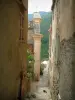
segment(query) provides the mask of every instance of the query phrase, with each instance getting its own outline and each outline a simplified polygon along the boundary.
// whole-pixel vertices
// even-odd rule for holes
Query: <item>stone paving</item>
[[[51,100],[50,91],[48,84],[48,67],[46,67],[43,72],[43,76],[40,77],[40,81],[38,82],[33,83],[31,92],[34,94],[35,94],[36,97],[31,99],[34,100]]]

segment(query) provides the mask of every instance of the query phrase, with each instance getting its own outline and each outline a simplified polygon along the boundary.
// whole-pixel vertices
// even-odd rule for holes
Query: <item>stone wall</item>
[[[73,0],[56,0],[54,6],[53,11],[52,28],[52,42],[55,41],[57,41],[57,35],[58,35],[60,39],[59,44],[59,45],[58,47],[58,42],[54,42],[52,45],[51,50],[55,51],[54,52],[53,54],[51,51],[51,58],[50,58],[51,63],[50,67],[51,65],[51,88],[52,96],[52,100],[57,100],[58,98],[58,94],[60,95],[61,99],[62,100],[74,100],[75,98],[75,83],[74,79],[75,73],[74,75],[75,71],[75,67],[74,69],[75,63],[74,64],[75,60],[75,1]],[[58,51],[59,49],[59,53],[57,53]],[[60,46],[60,49],[59,47]]]
[[[74,38],[72,37],[74,29],[73,31],[73,18],[72,20],[73,16],[73,11],[72,9],[73,5],[73,1],[71,0],[64,0],[60,2],[60,43],[61,41],[60,45],[61,49],[60,47],[60,76],[59,91],[60,95],[62,100],[67,100],[65,99],[69,100],[73,100],[72,95],[72,87],[73,83],[71,82],[73,82],[72,77],[73,72],[72,69],[73,65],[72,67],[73,55],[74,51],[72,50],[74,49],[73,46],[75,45],[74,42]]]
[[[16,1],[17,0],[0,0],[0,100],[17,100],[18,95],[20,86],[20,74],[22,66],[26,67],[26,45],[24,44],[20,45],[22,44],[19,42],[20,26],[20,10],[18,5]],[[23,55],[21,59],[21,57],[20,53],[21,54]],[[28,31],[25,31],[25,35],[27,32]],[[21,53],[23,50],[23,54]],[[26,39],[26,34],[25,37]],[[27,24],[26,22],[25,24]],[[22,45],[22,49],[21,47]]]
[[[61,43],[61,47],[60,62],[61,62],[60,67],[60,82],[59,89],[62,100],[74,100],[72,94],[72,90],[73,80],[72,76],[75,77],[73,75],[75,74],[73,72],[75,59],[72,57],[75,57],[75,38],[71,38],[68,40],[63,40]]]
[[[52,35],[51,39],[52,38],[51,45],[50,49],[51,48],[50,52],[51,50],[50,64],[50,68],[51,66],[50,71],[50,84],[51,92],[52,100],[57,100],[58,99],[59,87],[59,68],[58,64],[59,60],[59,53],[60,41],[59,30],[58,19],[59,9],[58,11],[59,7],[59,3],[58,1],[55,5],[55,8],[53,10],[52,25]]]

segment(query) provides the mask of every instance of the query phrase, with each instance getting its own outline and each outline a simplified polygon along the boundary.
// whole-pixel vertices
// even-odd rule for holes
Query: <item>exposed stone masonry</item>
[[[75,57],[75,38],[74,37],[72,38],[68,39],[70,40],[65,40],[65,39],[61,42],[61,46],[60,61],[60,82],[59,89],[62,100],[74,100],[72,96],[72,87],[73,79],[73,75],[75,71],[75,67],[74,69],[75,63],[74,65],[75,59],[72,57]]]

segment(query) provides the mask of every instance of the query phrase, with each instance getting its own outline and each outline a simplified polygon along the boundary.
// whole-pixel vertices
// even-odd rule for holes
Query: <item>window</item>
[[[19,40],[24,40],[24,16],[20,11],[20,33]]]
[[[35,29],[35,33],[40,33],[40,24],[39,23],[35,23],[34,27]]]

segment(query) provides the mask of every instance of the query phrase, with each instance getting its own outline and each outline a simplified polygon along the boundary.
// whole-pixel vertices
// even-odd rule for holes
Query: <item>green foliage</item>
[[[28,49],[27,53],[27,57],[28,61],[34,61],[34,57]]]
[[[40,75],[43,75],[43,71],[46,66],[44,65],[46,64],[41,64],[40,69]]]
[[[40,75],[43,75],[43,72],[44,68],[41,64],[40,69]]]
[[[28,49],[27,51],[27,78],[31,80],[34,78],[34,57]]]
[[[41,34],[43,34],[42,42],[41,51],[41,60],[48,58],[49,53],[48,55],[49,45],[49,34],[48,30],[50,27],[51,22],[52,24],[52,12],[40,12],[40,14],[42,18],[41,25],[40,24]],[[28,20],[32,20],[33,16],[34,15],[30,14],[28,16]]]
[[[43,75],[43,69],[44,68],[40,67],[40,75]]]
[[[43,34],[42,42],[41,51],[41,60],[46,59],[44,58],[48,58],[49,54],[48,55],[49,45],[49,34],[48,30],[50,26],[50,25],[52,22],[52,14],[52,13],[50,12],[46,13],[44,16],[43,14],[41,25],[40,29],[41,27],[41,34]]]

